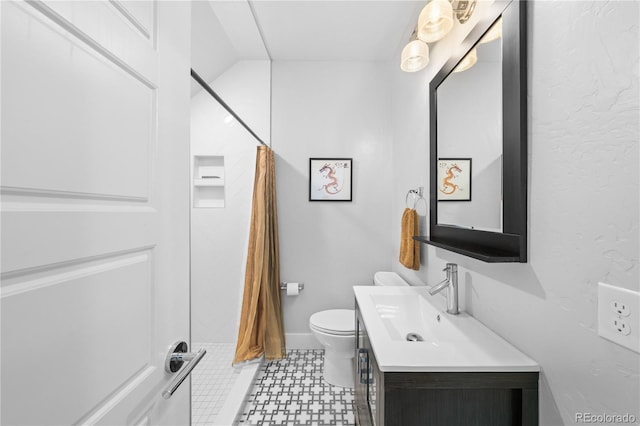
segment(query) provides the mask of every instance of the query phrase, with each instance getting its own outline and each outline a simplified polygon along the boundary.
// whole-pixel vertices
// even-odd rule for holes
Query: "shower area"
[[[246,1],[225,2],[195,1],[192,7],[192,70],[198,75],[192,79],[191,100],[191,336],[192,348],[206,348],[207,354],[192,375],[192,425],[232,425],[244,402],[260,364],[256,362],[235,368],[232,364],[237,338],[248,245],[256,151],[261,142],[270,144],[270,101],[271,63],[253,16],[250,3]]]

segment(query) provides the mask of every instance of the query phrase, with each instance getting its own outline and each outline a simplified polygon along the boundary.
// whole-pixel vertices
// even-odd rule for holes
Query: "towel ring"
[[[409,205],[409,196],[412,195],[413,195],[414,198],[412,199],[414,200],[413,205],[414,210],[417,202],[417,194],[413,191],[415,190],[409,190],[405,198],[405,204],[406,208],[411,208]]]
[[[418,201],[422,199],[423,200],[424,200],[423,193],[424,187],[420,187],[417,189],[413,189],[408,191],[406,196],[405,199],[405,205],[408,209],[409,207],[409,196],[413,194],[413,207],[411,207],[415,210]]]

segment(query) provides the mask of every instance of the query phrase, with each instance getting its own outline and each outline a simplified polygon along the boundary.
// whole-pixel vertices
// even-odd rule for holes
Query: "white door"
[[[162,399],[161,393],[174,376],[164,371],[164,360],[171,342],[189,339],[189,258],[188,223],[189,193],[189,2],[103,0],[99,1],[1,1],[1,194],[2,198],[1,377],[1,421],[3,425],[140,424],[189,424],[189,387],[187,381],[169,400]]]

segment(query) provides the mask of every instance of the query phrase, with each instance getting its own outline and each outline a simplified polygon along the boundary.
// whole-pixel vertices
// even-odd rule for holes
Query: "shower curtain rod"
[[[222,98],[200,77],[194,69],[191,69],[191,77],[203,88],[224,108],[261,144],[265,146],[269,146],[264,142],[260,138],[235,112],[228,104],[226,104]]]

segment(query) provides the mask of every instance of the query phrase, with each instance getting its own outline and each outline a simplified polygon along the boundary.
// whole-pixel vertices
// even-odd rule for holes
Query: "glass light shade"
[[[453,27],[453,10],[451,4],[446,0],[431,0],[423,9],[420,14],[418,21],[418,38],[423,41],[429,43],[437,41],[444,37]]]
[[[401,69],[406,72],[415,72],[425,68],[429,61],[429,48],[427,44],[420,40],[414,40],[410,42],[403,48],[401,56]]]
[[[474,48],[467,53],[467,54],[460,62],[452,72],[461,72],[467,70],[473,66],[477,61],[477,55],[476,48]]]
[[[502,37],[502,18],[500,17],[490,28],[484,35],[480,40],[479,43],[487,43],[495,40]]]

